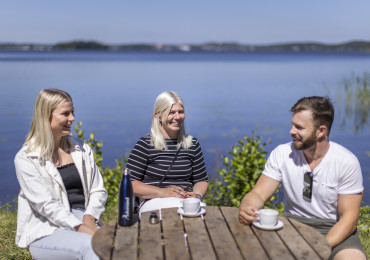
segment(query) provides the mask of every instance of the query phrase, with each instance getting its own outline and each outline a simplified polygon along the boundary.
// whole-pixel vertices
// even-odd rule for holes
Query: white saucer
[[[282,221],[278,220],[277,224],[276,224],[273,226],[264,226],[260,224],[259,220],[256,221],[255,222],[254,220],[253,225],[256,227],[260,229],[267,230],[276,230],[281,229],[284,225],[284,223]]]
[[[176,211],[183,216],[188,217],[197,217],[203,215],[206,211],[206,209],[205,208],[201,208],[197,211],[199,212],[193,213],[185,213],[183,209],[184,208],[180,208]]]

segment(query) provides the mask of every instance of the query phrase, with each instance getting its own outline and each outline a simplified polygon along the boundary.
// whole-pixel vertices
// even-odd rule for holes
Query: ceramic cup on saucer
[[[187,213],[197,213],[199,211],[200,205],[200,199],[196,198],[187,198],[182,201],[183,207],[184,212]]]
[[[260,224],[264,226],[269,227],[276,225],[278,221],[278,211],[271,209],[260,209],[258,212],[258,217]]]

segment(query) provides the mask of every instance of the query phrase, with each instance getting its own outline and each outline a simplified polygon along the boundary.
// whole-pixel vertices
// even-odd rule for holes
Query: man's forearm
[[[343,241],[349,236],[356,230],[357,222],[359,214],[361,202],[362,202],[362,192],[357,194],[339,195],[338,198],[338,214],[340,217],[339,221],[331,228],[326,237],[330,245],[333,247],[337,245]]]
[[[240,208],[244,208],[248,206],[252,206],[259,209],[262,208],[263,208],[265,202],[264,201],[258,194],[252,191],[245,195],[245,196],[242,200],[240,207]]]
[[[332,248],[339,244],[343,241],[355,231],[356,227],[356,223],[353,223],[353,221],[345,220],[346,219],[342,219],[336,223],[330,230],[326,236],[327,239]]]

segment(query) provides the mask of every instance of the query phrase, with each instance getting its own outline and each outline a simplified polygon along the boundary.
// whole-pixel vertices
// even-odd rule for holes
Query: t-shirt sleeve
[[[265,167],[262,173],[264,175],[280,182],[282,181],[282,177],[279,165],[279,155],[281,159],[282,155],[283,156],[280,151],[279,147],[278,147],[273,150],[268,158],[267,163],[266,161]]]
[[[141,138],[136,144],[132,150],[129,156],[128,161],[126,166],[131,172],[130,176],[131,180],[137,180],[142,181],[144,178],[146,172],[148,161],[148,149],[149,149],[147,144],[143,138]]]
[[[208,181],[208,177],[204,160],[203,154],[199,143],[197,139],[193,138],[193,144],[192,149],[194,149],[194,160],[192,165],[193,173],[193,179],[194,183],[196,183],[202,181]]]
[[[361,168],[358,159],[353,155],[347,159],[343,167],[342,174],[339,181],[339,186],[338,193],[343,195],[348,194],[354,194],[361,193],[363,190],[363,181]]]

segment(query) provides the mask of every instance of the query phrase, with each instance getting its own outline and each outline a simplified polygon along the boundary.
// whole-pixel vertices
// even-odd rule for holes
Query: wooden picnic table
[[[105,260],[116,259],[165,259],[169,260],[176,259],[280,259],[286,260],[291,259],[328,259],[331,252],[331,248],[324,236],[312,228],[297,221],[279,216],[279,220],[284,223],[283,229],[273,231],[268,231],[259,229],[253,226],[247,226],[239,223],[238,216],[238,208],[227,207],[207,206],[204,217],[189,218],[180,216],[177,212],[177,208],[161,209],[162,220],[157,224],[151,224],[149,220],[150,212],[143,213],[140,221],[129,227],[120,227],[114,220],[106,224],[93,236],[92,244],[94,250],[100,258]]]

